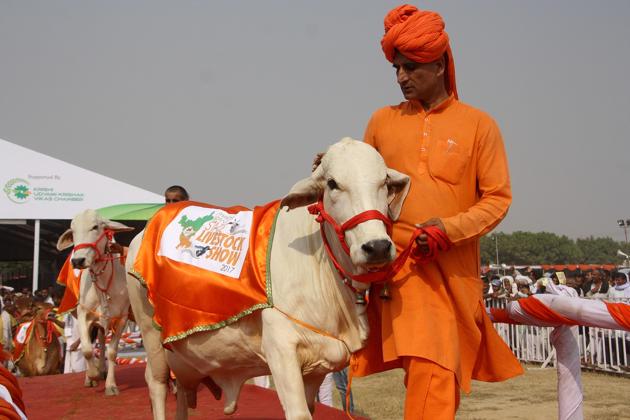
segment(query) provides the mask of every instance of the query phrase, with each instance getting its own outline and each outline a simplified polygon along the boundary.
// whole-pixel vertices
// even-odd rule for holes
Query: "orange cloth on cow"
[[[420,63],[429,63],[437,60],[445,54],[447,58],[446,81],[448,82],[447,91],[457,97],[454,60],[450,46],[448,34],[444,31],[445,25],[441,16],[437,12],[420,10],[410,5],[402,5],[391,10],[385,18],[384,24],[385,28],[385,33],[381,41],[382,48],[388,61],[393,62],[396,51],[413,61]]]
[[[78,301],[80,290],[80,284],[81,270],[78,276],[75,273],[70,260],[73,253],[70,253],[59,273],[57,280],[57,283],[66,286],[58,311],[59,314],[71,311],[78,305]]]
[[[279,206],[279,200],[254,209],[248,252],[239,278],[234,278],[175,260],[159,254],[161,238],[168,225],[188,206],[194,206],[220,210],[232,214],[248,210],[239,206],[224,208],[201,203],[186,201],[165,206],[152,218],[145,230],[144,238],[133,268],[146,284],[149,298],[155,309],[154,322],[162,328],[162,339],[164,344],[181,339],[193,333],[220,328],[254,311],[272,306],[270,290],[271,285],[267,280],[267,259],[276,216]]]
[[[33,321],[18,324],[16,328],[16,335],[13,339],[13,347],[12,358],[14,362],[18,361],[23,357],[25,350],[26,345],[31,337],[33,330]],[[26,328],[26,330],[23,337],[23,341],[18,340],[18,335],[22,328]]]
[[[454,246],[431,263],[419,265],[409,259],[390,284],[391,301],[379,299],[379,287],[372,287],[368,312],[371,326],[367,347],[358,353],[352,363],[354,374],[361,376],[400,366],[400,356],[414,356],[430,360],[455,373],[460,387],[468,393],[472,378],[487,381],[500,381],[523,373],[520,364],[494,329],[482,301],[482,283],[480,279],[479,237],[491,230],[506,214],[511,201],[510,184],[506,157],[500,133],[494,121],[484,113],[460,102],[452,96],[427,113],[416,101],[382,108],[374,114],[367,127],[365,140],[379,151],[389,167],[409,175],[411,179],[410,189],[399,219],[393,228],[393,238],[399,252],[407,245],[417,223],[421,223],[433,217],[440,217]]]

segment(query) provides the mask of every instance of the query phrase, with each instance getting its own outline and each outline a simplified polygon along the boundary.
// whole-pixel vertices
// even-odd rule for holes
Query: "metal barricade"
[[[592,327],[578,326],[581,368],[630,375],[630,333],[624,331]],[[494,323],[495,328],[499,334],[508,345],[518,359],[525,362],[540,363],[542,368],[551,365],[556,366],[556,357],[549,336],[553,328],[524,325],[518,325],[499,323]],[[492,298],[485,301],[486,308],[506,308],[507,298]],[[630,303],[630,299],[608,299],[612,301]]]

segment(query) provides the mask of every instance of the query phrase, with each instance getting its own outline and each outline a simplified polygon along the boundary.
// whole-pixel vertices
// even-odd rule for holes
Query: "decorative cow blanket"
[[[154,308],[154,323],[161,328],[163,344],[167,344],[198,332],[218,329],[260,309],[272,307],[271,286],[268,276],[268,264],[279,200],[251,210],[240,206],[225,208],[194,202],[175,203],[164,207],[153,217],[145,229],[144,238],[135,261],[133,274],[147,286],[148,296]]]
[[[26,344],[31,338],[34,332],[34,325],[32,320],[18,325],[16,329],[16,334],[13,340],[13,344],[14,348],[12,354],[13,361],[16,363],[24,356]],[[47,337],[40,338],[40,339],[50,344],[51,340],[56,340],[61,334],[58,328],[51,321],[47,321]]]
[[[24,348],[28,337],[32,334],[33,326],[32,321],[19,324],[16,329],[16,334],[13,340],[13,347],[14,345],[13,354],[13,361],[15,362],[19,361],[22,357],[24,353]]]
[[[62,300],[58,309],[58,313],[61,314],[71,311],[78,305],[78,301],[80,289],[81,270],[77,269],[73,269],[71,262],[72,253],[70,253],[59,273],[57,280],[57,283],[66,287]]]

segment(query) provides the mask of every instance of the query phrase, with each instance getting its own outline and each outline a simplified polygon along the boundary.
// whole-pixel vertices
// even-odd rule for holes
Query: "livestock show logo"
[[[235,278],[239,278],[249,245],[249,239],[253,213],[249,211],[242,211],[235,214],[228,213],[222,210],[195,206],[190,206],[183,209],[169,224],[162,235],[158,254],[177,261]]]
[[[14,202],[20,204],[27,202],[31,197],[33,193],[29,182],[23,179],[19,178],[15,178],[10,180],[6,183],[4,187],[4,191],[9,199]]]

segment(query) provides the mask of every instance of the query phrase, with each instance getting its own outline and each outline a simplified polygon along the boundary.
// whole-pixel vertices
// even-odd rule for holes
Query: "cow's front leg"
[[[315,410],[315,405],[319,390],[324,378],[324,376],[311,375],[307,377],[304,377],[305,391],[305,397],[308,405],[309,411],[313,414]]]
[[[86,376],[84,384],[87,387],[93,387],[97,385],[98,375],[98,370],[93,355],[93,348],[90,335],[90,323],[87,319],[87,311],[80,306],[77,311],[77,318],[79,327],[81,350],[85,359],[87,368],[86,372]]]
[[[105,395],[118,395],[119,391],[116,384],[115,375],[115,367],[119,341],[127,322],[126,316],[112,323],[113,329],[111,340],[107,345],[107,358],[108,362],[107,371],[107,376],[105,386]]]
[[[305,388],[302,373],[302,368],[297,356],[297,338],[295,334],[295,326],[286,318],[274,309],[263,310],[262,319],[263,324],[262,345],[262,350],[271,371],[278,394],[287,420],[308,420],[312,419],[305,397]]]

